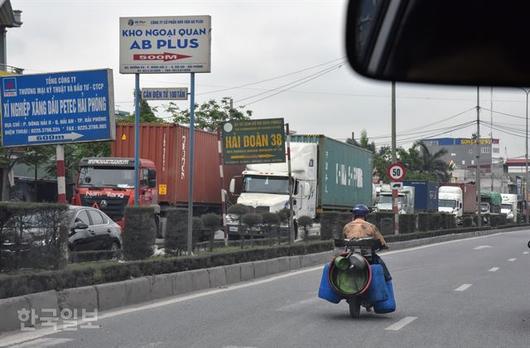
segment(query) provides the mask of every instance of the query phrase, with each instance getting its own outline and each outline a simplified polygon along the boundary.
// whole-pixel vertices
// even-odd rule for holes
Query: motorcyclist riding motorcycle
[[[363,204],[358,204],[353,207],[353,220],[344,226],[343,231],[344,237],[349,240],[354,239],[358,239],[370,237],[373,238],[381,243],[381,249],[386,249],[388,247],[384,238],[376,226],[366,221],[369,211],[368,207]],[[374,263],[380,263],[383,269],[386,281],[392,280],[392,278],[384,262],[375,252],[372,258]]]

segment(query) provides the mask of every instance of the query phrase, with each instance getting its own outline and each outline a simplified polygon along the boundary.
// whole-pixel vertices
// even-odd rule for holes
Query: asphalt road
[[[232,287],[188,295],[146,305],[112,312],[100,313],[98,328],[55,332],[49,335],[41,330],[10,338],[33,339],[17,343],[11,347],[230,347],[507,347],[530,347],[530,257],[527,243],[530,238],[530,231],[518,231],[432,245],[382,254],[393,276],[398,310],[392,314],[380,315],[363,312],[359,320],[349,319],[347,303],[335,305],[318,299],[316,295],[322,268],[312,268],[236,285]],[[8,337],[0,339],[0,347],[7,342]]]

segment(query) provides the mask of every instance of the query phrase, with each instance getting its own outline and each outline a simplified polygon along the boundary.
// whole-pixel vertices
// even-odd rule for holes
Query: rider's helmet
[[[362,204],[358,204],[353,207],[352,211],[355,218],[359,217],[366,218],[366,217],[369,213],[369,209],[366,205]]]

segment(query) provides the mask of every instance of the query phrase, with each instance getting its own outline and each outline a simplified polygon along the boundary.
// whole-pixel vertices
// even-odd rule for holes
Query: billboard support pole
[[[193,226],[193,188],[194,166],[194,147],[195,125],[195,79],[195,74],[193,71],[190,75],[190,114],[189,137],[190,150],[189,153],[189,161],[188,190],[188,198],[187,241],[187,249],[188,255],[191,255],[193,250],[192,242]]]
[[[64,145],[61,144],[56,146],[56,163],[57,177],[58,197],[57,202],[61,204],[67,204],[66,195],[65,169],[64,156]]]
[[[140,136],[140,96],[141,98],[140,89],[140,74],[136,72],[135,77],[135,127],[134,134],[135,132],[134,153],[134,161],[135,179],[134,202],[134,206],[137,207],[139,206],[139,192],[140,188],[139,186],[140,182],[139,178],[140,158],[139,154]]]
[[[294,217],[293,208],[293,187],[294,189],[291,167],[291,160],[290,139],[291,139],[289,127],[289,123],[285,123],[287,138],[286,145],[287,143],[287,155],[288,173],[288,177],[289,183],[288,181],[289,193],[289,244],[293,244],[295,239]]]
[[[218,138],[218,144],[219,164],[220,176],[221,192],[222,216],[223,226],[225,245],[229,244],[228,243],[228,238],[227,223],[226,219],[227,209],[226,198],[227,194],[225,190],[224,167],[223,162],[222,145],[222,141],[221,130],[219,127],[217,132]]]

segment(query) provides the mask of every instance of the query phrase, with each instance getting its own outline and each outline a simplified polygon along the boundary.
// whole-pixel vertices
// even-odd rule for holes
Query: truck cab
[[[134,159],[130,158],[109,157],[105,158],[83,158],[80,162],[79,174],[73,198],[71,204],[94,207],[101,210],[123,227],[123,219],[126,206],[134,206],[135,173],[134,166]],[[158,196],[156,188],[156,166],[151,160],[140,159],[140,181],[139,206],[151,206],[158,207]]]
[[[517,207],[518,203],[518,199],[517,194],[501,194],[502,202],[501,209],[501,213],[506,215],[507,216],[507,220],[511,222],[517,222],[518,217],[517,215],[518,211]]]
[[[442,186],[439,188],[438,199],[438,211],[448,213],[455,215],[457,222],[461,221],[463,214],[463,192],[461,188],[456,186]]]
[[[413,214],[414,212],[415,188],[411,186],[403,186],[398,192],[397,202],[399,214]],[[392,191],[389,185],[382,185],[380,193],[378,202],[376,206],[376,210],[380,212],[392,212]]]
[[[242,173],[243,181],[242,191],[237,200],[238,204],[253,207],[258,214],[268,212],[275,213],[285,208],[289,208],[289,180],[287,162],[282,163],[260,164],[249,164]],[[309,143],[291,143],[291,150],[292,158],[291,171],[293,183],[293,204],[294,220],[301,216],[308,216],[314,219],[316,215],[317,197],[317,145]],[[228,215],[229,234],[238,231],[236,222]],[[231,183],[231,187],[235,186]]]

